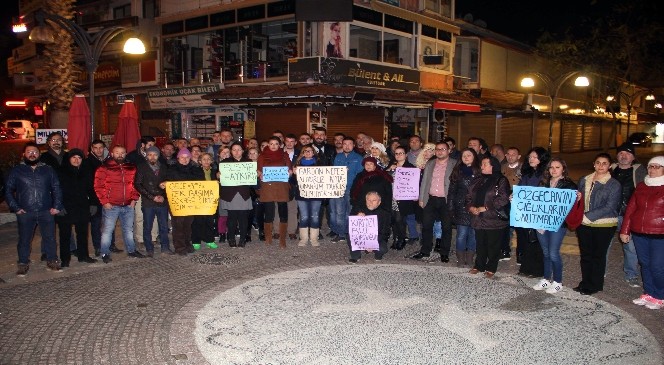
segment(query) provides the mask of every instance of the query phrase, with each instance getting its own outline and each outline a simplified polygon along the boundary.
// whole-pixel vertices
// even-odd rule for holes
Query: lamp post
[[[568,80],[579,73],[578,71],[572,71],[560,75],[556,77],[554,77],[545,73],[537,72],[528,73],[540,79],[545,84],[547,96],[550,98],[550,113],[549,134],[548,151],[552,152],[552,142],[553,126],[555,118],[554,111],[555,101],[562,85]],[[588,77],[580,76],[575,79],[575,86],[584,87],[589,85]],[[530,77],[524,77],[521,81],[521,86],[527,88],[534,87],[535,83],[534,79]]]
[[[618,103],[622,97],[627,106],[627,126],[626,137],[629,137],[629,133],[631,121],[631,110],[632,112],[634,102],[639,96],[646,95],[646,100],[655,100],[655,96],[648,90],[643,90],[632,93],[634,94],[629,94],[625,92],[621,91],[618,92]],[[607,102],[611,102],[617,99],[614,95],[609,95],[606,99]]]
[[[89,85],[89,104],[91,123],[91,140],[95,140],[94,121],[94,77],[103,50],[112,39],[121,33],[130,29],[117,26],[104,28],[93,34],[89,33],[75,22],[55,14],[49,13],[42,10],[37,10],[34,15],[36,21],[38,25],[32,31],[30,35],[30,40],[36,43],[54,43],[54,39],[50,29],[46,28],[45,22],[47,21],[65,30],[70,33],[75,42],[79,47],[84,56]],[[130,54],[145,54],[145,47],[138,38],[129,38],[124,46],[123,51]]]

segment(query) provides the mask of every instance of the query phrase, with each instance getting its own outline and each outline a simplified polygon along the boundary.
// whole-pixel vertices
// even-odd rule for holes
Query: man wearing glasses
[[[435,159],[428,161],[424,170],[420,188],[419,204],[423,209],[422,238],[420,252],[411,257],[418,260],[428,258],[432,249],[433,243],[433,225],[436,220],[441,221],[443,226],[443,233],[442,242],[440,250],[440,257],[442,262],[449,262],[449,254],[451,243],[451,220],[449,214],[447,200],[447,196],[449,189],[451,174],[458,161],[449,157],[449,147],[446,143],[441,141],[436,144],[435,151]]]

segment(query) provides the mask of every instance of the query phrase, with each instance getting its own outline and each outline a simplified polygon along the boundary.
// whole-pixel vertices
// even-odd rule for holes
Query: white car
[[[7,120],[3,122],[3,127],[10,129],[13,129],[18,138],[26,139],[35,138],[36,132],[32,122],[28,120]]]

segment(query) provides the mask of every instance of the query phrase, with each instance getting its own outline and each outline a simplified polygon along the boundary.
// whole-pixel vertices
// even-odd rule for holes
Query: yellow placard
[[[219,181],[174,181],[172,182],[166,182],[166,192],[172,216],[212,215],[217,213],[217,208],[219,197]]]

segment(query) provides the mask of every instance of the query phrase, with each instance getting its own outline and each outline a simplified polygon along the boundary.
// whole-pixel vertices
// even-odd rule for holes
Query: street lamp
[[[545,73],[537,72],[531,72],[529,73],[543,81],[546,87],[546,91],[547,95],[550,99],[551,106],[550,113],[549,138],[548,147],[548,151],[552,152],[552,144],[553,126],[555,117],[554,114],[555,100],[562,85],[568,80],[579,73],[578,71],[573,71],[571,72],[565,73],[555,78]],[[589,86],[589,81],[587,77],[583,76],[578,76],[575,81],[575,86],[582,87]],[[521,81],[521,86],[527,88],[534,87],[535,83],[534,79],[530,77],[524,77]]]
[[[45,24],[46,20],[70,33],[74,40],[81,50],[84,56],[89,83],[89,104],[91,123],[91,140],[95,139],[94,124],[94,76],[103,50],[108,43],[115,37],[121,33],[130,29],[117,26],[104,28],[100,30],[92,35],[73,21],[62,17],[56,14],[49,13],[42,10],[37,10],[34,16],[38,25],[31,32],[29,38],[33,42],[38,43],[51,44],[55,42],[52,32]],[[145,47],[140,39],[136,38],[129,38],[124,45],[123,52],[131,54],[145,54]]]
[[[636,99],[640,96],[646,94],[645,99],[650,101],[655,100],[654,94],[649,90],[642,90],[634,93],[630,95],[622,91],[618,91],[618,103],[621,97],[624,99],[627,105],[627,126],[626,137],[629,137],[629,132],[631,121],[631,112],[633,108],[633,104]],[[605,98],[607,102],[612,102],[616,100],[616,97],[613,95],[609,95]]]

